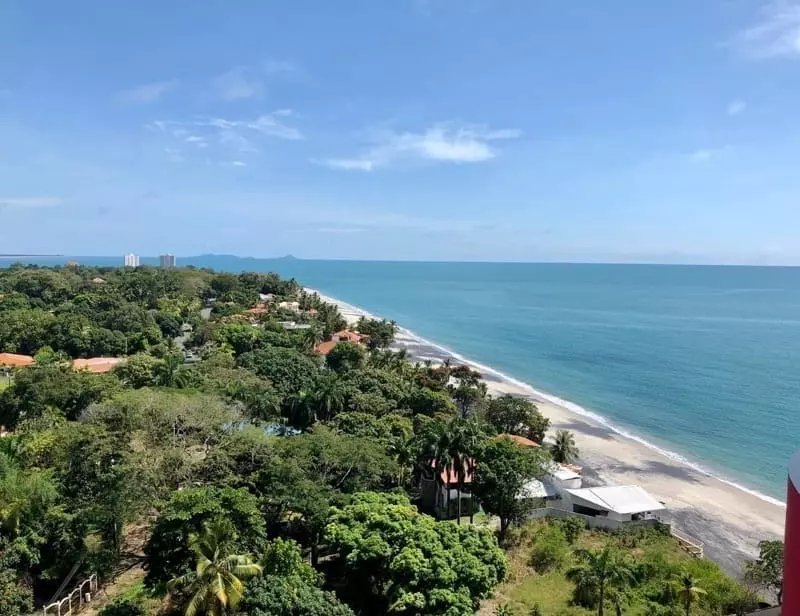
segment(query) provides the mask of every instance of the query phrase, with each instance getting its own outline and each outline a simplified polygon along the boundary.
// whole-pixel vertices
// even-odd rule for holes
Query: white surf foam
[[[455,351],[435,342],[422,337],[407,328],[398,327],[398,340],[405,342],[412,342],[434,348],[445,356],[469,365],[482,373],[488,373],[501,380],[528,392],[531,397],[560,407],[587,418],[596,423],[623,437],[636,442],[696,472],[719,481],[769,503],[786,508],[786,503],[724,477],[674,451],[669,450],[651,442],[625,429],[618,427],[605,417],[589,410],[582,406],[562,398],[534,388],[529,384],[504,373],[496,369],[468,358]],[[335,304],[342,310],[368,318],[383,318],[360,308],[321,293],[312,289],[305,290],[317,293],[326,302]]]

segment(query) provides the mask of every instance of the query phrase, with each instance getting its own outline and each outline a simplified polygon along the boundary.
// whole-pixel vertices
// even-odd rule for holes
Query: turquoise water
[[[394,319],[416,333],[547,392],[563,397],[609,419],[614,425],[698,463],[717,474],[777,498],[784,498],[785,468],[791,453],[800,448],[800,268],[615,265],[359,262],[243,259],[215,256],[179,260],[181,264],[194,264],[228,270],[276,271],[368,311]],[[121,259],[77,258],[83,263],[118,264]]]

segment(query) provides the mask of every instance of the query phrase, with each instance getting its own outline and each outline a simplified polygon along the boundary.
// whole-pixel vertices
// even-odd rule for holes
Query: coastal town
[[[435,355],[436,349],[395,324],[271,274],[178,268],[173,257],[152,268],[127,254],[123,267],[94,268],[73,262],[54,268],[15,265],[0,271],[0,522],[0,593],[14,614],[99,614],[103,616],[220,613],[299,615],[395,614],[403,603],[416,614],[592,614],[610,610],[633,614],[745,614],[793,597],[783,581],[783,542],[767,533],[752,545],[737,571],[712,561],[723,548],[711,528],[683,526],[691,518],[643,473],[643,484],[605,479],[588,439],[536,392],[524,390],[473,363]],[[211,572],[225,573],[218,587]]]

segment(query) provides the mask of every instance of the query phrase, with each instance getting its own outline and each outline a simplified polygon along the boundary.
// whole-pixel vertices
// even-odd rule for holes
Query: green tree
[[[620,590],[633,582],[633,574],[629,565],[612,546],[607,546],[601,551],[577,550],[576,554],[581,562],[567,572],[567,576],[575,585],[574,598],[576,604],[591,608],[596,607],[598,616],[603,616],[606,597],[609,590]]]
[[[556,525],[548,525],[536,536],[534,545],[530,559],[530,564],[540,573],[546,573],[552,570],[557,570],[562,567],[569,553],[569,544],[561,528]]]
[[[509,395],[504,395],[497,398],[492,398],[489,402],[485,414],[486,421],[493,426],[498,432],[503,433],[522,435],[538,443],[542,443],[550,423],[548,419],[541,414],[535,404],[523,398]]]
[[[543,476],[545,472],[546,455],[539,448],[531,449],[521,448],[508,438],[490,440],[484,447],[478,460],[473,486],[474,491],[487,512],[500,518],[500,537],[505,538],[510,523],[522,520],[533,506],[529,499],[522,498],[524,486],[533,479]]]
[[[195,571],[173,579],[170,583],[170,587],[181,589],[189,597],[184,611],[185,616],[192,616],[203,614],[210,616],[220,616],[236,611],[244,591],[244,581],[261,574],[261,566],[253,562],[251,556],[228,553],[230,542],[227,536],[231,528],[218,521],[204,525],[202,533],[190,535],[189,548],[196,558]]]
[[[345,341],[337,343],[326,356],[326,365],[335,372],[342,373],[361,368],[364,362],[365,356],[364,352],[359,345]]]
[[[563,464],[570,464],[577,460],[579,452],[575,442],[573,433],[567,430],[558,430],[555,437],[555,441],[551,449],[551,454],[554,461]]]
[[[692,604],[696,602],[700,597],[706,595],[706,591],[698,586],[696,581],[688,572],[684,572],[679,575],[678,580],[679,589],[678,594],[685,611],[686,616],[690,615]]]
[[[323,421],[330,420],[343,410],[345,403],[345,389],[340,379],[334,373],[321,375],[316,383],[312,394],[317,411],[314,419],[319,419]]]
[[[298,578],[275,575],[270,575],[265,572],[263,576],[255,579],[247,585],[243,601],[240,605],[240,611],[249,616],[355,616],[352,610],[338,599],[334,593],[325,591]]]
[[[474,478],[477,458],[487,435],[482,425],[474,420],[455,419],[447,427],[448,436],[447,443],[450,458],[458,479],[458,524],[461,522],[461,498],[467,477]],[[473,523],[474,511],[474,495],[470,494],[470,523]]]
[[[754,586],[768,590],[776,594],[779,606],[782,602],[783,586],[784,542],[777,540],[767,540],[759,542],[759,559],[745,563],[745,580]]]
[[[265,540],[265,523],[259,508],[258,500],[245,489],[206,487],[190,488],[174,493],[161,512],[155,523],[150,537],[144,547],[145,556],[146,584],[153,587],[185,574],[191,562],[193,553],[188,546],[189,537],[202,531],[205,525],[225,518],[232,526],[227,536],[231,544],[231,549],[246,553],[261,550]]]
[[[390,346],[393,342],[398,329],[396,322],[392,321],[371,319],[362,316],[357,323],[355,329],[360,333],[368,336],[367,345],[370,350],[375,349],[384,349]]]
[[[490,531],[469,526],[458,526],[449,522],[437,522],[433,518],[418,513],[405,496],[388,494],[362,493],[354,496],[351,504],[333,510],[325,535],[337,557],[332,564],[342,572],[342,578],[335,583],[343,585],[341,593],[367,613],[376,614],[414,613],[420,615],[447,614],[453,616],[466,616],[474,613],[480,600],[489,596],[495,586],[504,579],[507,568],[506,560]]]
[[[319,371],[318,365],[310,358],[296,350],[287,348],[275,347],[266,347],[241,355],[238,359],[239,365],[253,371],[260,376],[269,380],[277,391],[283,396],[288,396],[301,390],[310,390]]]

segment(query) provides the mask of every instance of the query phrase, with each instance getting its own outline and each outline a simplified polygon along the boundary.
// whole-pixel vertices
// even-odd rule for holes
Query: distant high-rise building
[[[127,267],[138,267],[140,264],[139,256],[132,253],[124,255],[124,265]]]
[[[169,254],[164,254],[159,257],[161,267],[165,267],[167,268],[176,266],[176,256]]]

